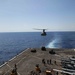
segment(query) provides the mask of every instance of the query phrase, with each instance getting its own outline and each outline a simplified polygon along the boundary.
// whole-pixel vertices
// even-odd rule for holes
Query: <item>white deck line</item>
[[[0,68],[7,64],[7,62],[6,62],[0,66]]]
[[[7,65],[10,69],[14,69],[12,68],[10,68],[12,67],[7,64]],[[3,75],[7,75],[5,74],[7,73],[11,70],[9,70]],[[17,71],[18,75],[20,75],[19,71],[18,73]]]
[[[22,60],[26,58],[25,56],[24,58],[23,58],[18,62],[15,64],[19,64]]]
[[[11,61],[16,58],[16,56],[19,56],[20,55],[29,49],[28,47],[27,49],[23,51],[17,55],[13,57],[13,58],[8,61]]]
[[[20,61],[15,64],[19,64],[22,60],[26,58],[27,57],[23,57]],[[41,59],[41,58],[34,56],[31,55],[31,57],[32,57],[36,58]],[[29,55],[29,54],[28,53],[28,55]]]
[[[17,56],[21,55],[23,53],[29,49],[28,47],[27,49],[18,54]],[[14,69],[12,68],[10,68],[12,67],[8,65],[7,62],[5,64],[1,65],[1,67],[5,65],[7,65],[10,69]],[[11,61],[16,58],[16,56],[11,59],[8,61]],[[4,75],[10,71],[9,69]],[[18,75],[20,75],[19,71],[18,73],[17,71]],[[23,60],[19,61],[18,63],[22,61]],[[23,59],[24,59],[24,58],[23,57]]]
[[[19,56],[20,55],[29,49],[28,47],[27,49],[23,51],[17,55],[13,57],[13,58],[8,61],[11,61],[16,58],[16,56]],[[0,66],[0,68],[7,64],[7,62],[6,62]]]

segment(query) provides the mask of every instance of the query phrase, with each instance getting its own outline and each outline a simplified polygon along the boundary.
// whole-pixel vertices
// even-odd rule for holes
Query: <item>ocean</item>
[[[12,33],[0,33],[0,65],[7,61],[24,50],[28,48],[39,48],[43,46],[47,47],[48,48],[75,48],[75,32],[47,32],[47,36],[41,36],[41,33],[39,32],[14,32]]]

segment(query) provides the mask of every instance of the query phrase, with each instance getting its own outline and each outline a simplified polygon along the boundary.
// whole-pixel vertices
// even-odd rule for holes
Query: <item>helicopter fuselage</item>
[[[40,34],[42,35],[40,36],[46,36],[47,35],[46,32],[44,32]]]

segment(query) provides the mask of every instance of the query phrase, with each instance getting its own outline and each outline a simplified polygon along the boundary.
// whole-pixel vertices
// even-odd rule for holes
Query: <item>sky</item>
[[[33,32],[37,31],[33,29],[35,28],[42,29],[44,28],[45,30],[45,28],[49,30],[47,31],[75,31],[75,0],[0,0],[0,32],[28,32],[35,31]]]

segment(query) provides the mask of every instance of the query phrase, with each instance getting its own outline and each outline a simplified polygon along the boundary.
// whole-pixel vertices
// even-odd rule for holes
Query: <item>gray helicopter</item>
[[[41,36],[46,36],[48,34],[44,31],[48,29],[41,29],[33,28],[36,30],[43,30],[43,33],[42,31]]]

